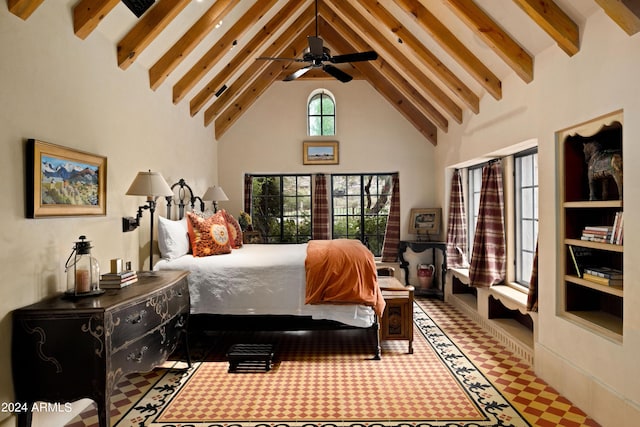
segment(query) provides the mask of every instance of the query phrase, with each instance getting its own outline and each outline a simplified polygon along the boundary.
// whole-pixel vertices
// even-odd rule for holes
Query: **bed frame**
[[[372,325],[365,328],[347,325],[336,321],[328,320],[316,320],[308,316],[282,315],[232,315],[210,314],[196,314],[190,316],[189,328],[193,331],[245,331],[258,330],[281,331],[361,329],[369,335],[373,334],[373,360],[381,360],[380,331],[380,326],[377,314]],[[195,196],[190,186],[182,179],[170,186],[174,192],[174,196],[166,196],[166,219],[172,219],[173,211],[177,209],[176,219],[183,219],[187,209],[196,210],[197,205],[201,211],[205,211],[205,204],[201,197]]]

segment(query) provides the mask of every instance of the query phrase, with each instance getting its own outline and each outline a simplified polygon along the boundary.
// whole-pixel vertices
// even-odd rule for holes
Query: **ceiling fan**
[[[315,10],[316,36],[307,36],[308,45],[303,54],[302,58],[259,57],[258,60],[273,60],[303,62],[308,62],[309,65],[301,68],[290,74],[285,77],[284,81],[292,81],[302,76],[312,69],[321,69],[328,74],[342,82],[346,83],[352,80],[352,76],[338,68],[332,65],[333,64],[375,60],[378,58],[378,54],[374,51],[359,52],[341,55],[331,56],[330,49],[323,46],[323,41],[318,34],[318,0],[315,0]]]

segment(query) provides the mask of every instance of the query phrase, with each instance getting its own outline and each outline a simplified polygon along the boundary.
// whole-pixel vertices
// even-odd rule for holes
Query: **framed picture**
[[[410,216],[409,229],[408,233],[420,236],[438,235],[440,233],[441,213],[441,208],[416,208],[411,209]]]
[[[28,139],[26,149],[26,217],[31,218],[96,215],[106,215],[106,191],[107,161],[106,157],[96,155],[33,139]]]
[[[327,142],[305,141],[303,144],[303,164],[308,165],[316,165],[339,164],[339,154],[338,143],[337,141]]]

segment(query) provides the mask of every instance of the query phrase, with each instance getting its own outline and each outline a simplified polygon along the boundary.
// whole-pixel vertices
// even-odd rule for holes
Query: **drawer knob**
[[[148,347],[147,346],[143,346],[140,350],[137,355],[135,353],[131,353],[127,356],[127,360],[129,361],[133,361],[139,363],[140,363],[144,355],[148,349]]]
[[[140,312],[129,315],[126,319],[126,322],[131,324],[135,324],[140,323],[146,314],[146,310],[141,310]]]

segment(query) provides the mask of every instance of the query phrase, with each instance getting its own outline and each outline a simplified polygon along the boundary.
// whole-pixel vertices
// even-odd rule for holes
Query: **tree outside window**
[[[383,174],[372,174],[366,175],[350,174],[348,175],[332,175],[331,193],[333,222],[332,231],[333,238],[340,238],[359,239],[368,246],[375,256],[381,255],[389,210],[392,185],[392,176]]]
[[[262,176],[252,176],[252,224],[255,231],[259,232],[263,242],[268,243],[303,243],[311,240],[311,175],[264,175]]]

